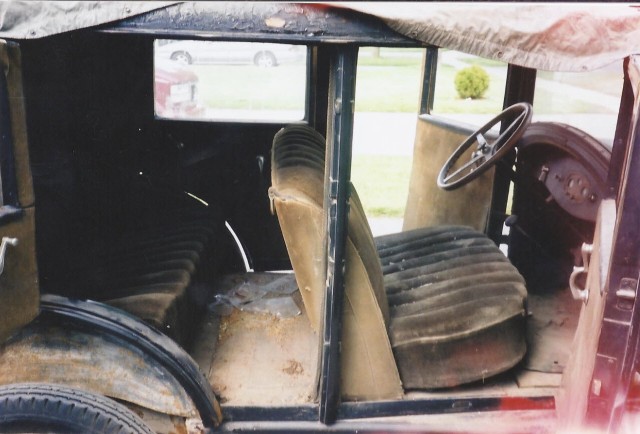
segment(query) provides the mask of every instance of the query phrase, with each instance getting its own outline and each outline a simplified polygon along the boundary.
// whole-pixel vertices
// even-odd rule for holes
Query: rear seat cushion
[[[106,304],[122,309],[152,325],[177,341],[182,340],[178,325],[180,314],[177,299],[184,295],[182,291],[171,291],[166,293],[160,293],[154,292],[132,295],[108,300]]]
[[[199,270],[212,266],[206,260],[210,255],[218,232],[222,230],[222,222],[211,211],[183,209],[156,215],[145,222],[135,222],[130,230],[113,240],[103,240],[95,243],[90,253],[75,270],[77,286],[73,296],[97,300],[122,309],[144,320],[182,344],[186,342],[196,309],[188,290]]]

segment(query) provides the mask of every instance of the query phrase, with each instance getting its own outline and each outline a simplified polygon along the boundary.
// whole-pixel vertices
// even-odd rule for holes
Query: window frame
[[[151,42],[153,55],[151,61],[152,62],[153,84],[151,107],[154,120],[162,122],[192,122],[218,124],[240,124],[263,125],[298,124],[309,124],[311,116],[310,103],[313,99],[312,90],[313,72],[312,66],[313,56],[313,46],[303,43],[297,43],[294,41],[260,41],[256,40],[250,41],[242,39],[226,39],[178,38],[174,36],[170,39],[177,40],[212,42],[233,42],[244,43],[248,42],[261,43],[270,43],[286,45],[300,45],[305,47],[305,69],[306,73],[304,89],[303,115],[301,119],[262,119],[240,118],[236,119],[232,118],[171,118],[158,115],[155,109],[155,72],[156,64],[155,59],[156,41],[169,39],[166,37],[154,37]]]

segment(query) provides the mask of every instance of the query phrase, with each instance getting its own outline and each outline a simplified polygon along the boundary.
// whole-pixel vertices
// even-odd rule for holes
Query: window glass
[[[547,121],[567,123],[588,133],[609,147],[613,142],[623,83],[623,67],[621,61],[595,71],[574,73],[538,71],[537,75],[534,102],[533,121]]]
[[[155,112],[158,117],[171,119],[280,121],[297,121],[305,118],[307,71],[307,50],[306,46],[264,43],[179,40],[156,40],[154,54],[154,90]]]
[[[481,126],[502,111],[503,107],[507,68],[507,63],[482,58],[453,50],[440,49],[438,53],[438,61],[435,86],[433,113],[444,115],[448,118],[465,122],[472,125]]]

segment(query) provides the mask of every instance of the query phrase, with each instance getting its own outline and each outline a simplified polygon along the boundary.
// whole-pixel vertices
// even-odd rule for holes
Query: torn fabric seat
[[[401,398],[404,389],[429,389],[455,386],[483,379],[509,369],[519,362],[526,352],[525,333],[526,291],[523,279],[490,239],[469,227],[455,226],[425,228],[374,238],[356,191],[352,186],[346,246],[345,295],[342,344],[342,394],[345,399],[364,400]],[[323,204],[325,139],[308,126],[289,126],[275,135],[272,153],[272,186],[269,193],[277,214],[295,274],[312,327],[320,331],[326,278],[325,223]]]

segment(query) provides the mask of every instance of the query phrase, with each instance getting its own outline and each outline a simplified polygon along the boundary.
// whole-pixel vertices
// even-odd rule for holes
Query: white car
[[[180,62],[185,64],[202,63],[233,64],[252,64],[262,67],[273,67],[285,63],[300,61],[304,59],[305,46],[299,45],[247,42],[239,42],[168,40],[157,40],[156,45],[156,56]]]

